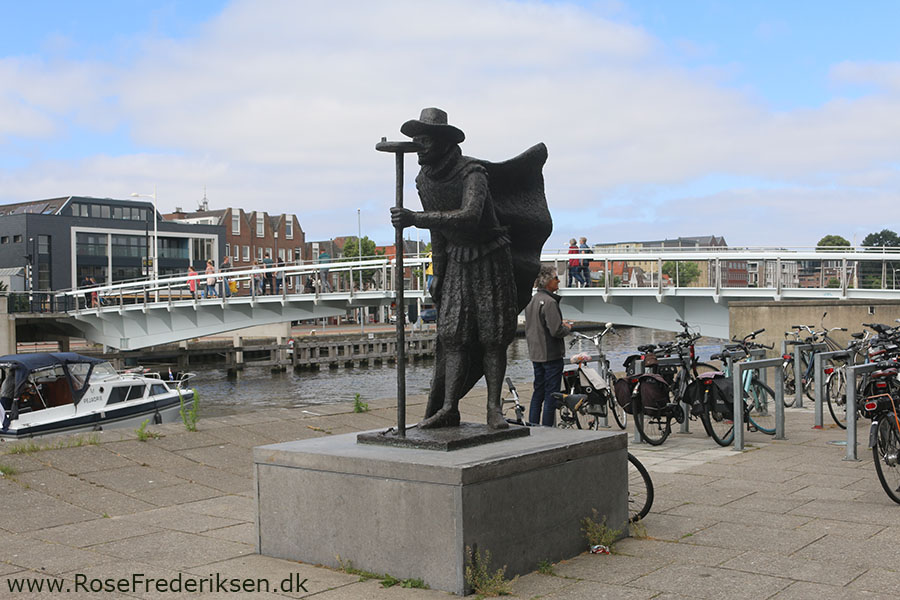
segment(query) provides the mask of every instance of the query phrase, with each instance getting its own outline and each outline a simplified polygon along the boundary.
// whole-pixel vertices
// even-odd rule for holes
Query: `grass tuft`
[[[466,581],[476,594],[489,597],[511,595],[511,582],[505,578],[506,566],[491,572],[491,565],[492,559],[490,551],[485,551],[484,556],[476,549],[466,546],[466,562],[465,575]]]

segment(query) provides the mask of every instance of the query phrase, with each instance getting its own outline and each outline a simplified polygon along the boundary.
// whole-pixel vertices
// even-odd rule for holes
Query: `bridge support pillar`
[[[15,321],[12,316],[8,314],[8,296],[4,295],[0,297],[0,355],[15,354],[17,350],[16,339]]]

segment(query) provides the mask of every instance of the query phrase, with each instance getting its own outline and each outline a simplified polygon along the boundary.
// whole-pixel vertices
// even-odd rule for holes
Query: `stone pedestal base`
[[[254,471],[257,506],[257,551],[266,555],[339,568],[339,558],[359,569],[406,578],[421,578],[431,587],[464,595],[468,590],[465,580],[465,547],[491,552],[494,569],[507,565],[507,577],[535,570],[541,561],[555,562],[584,552],[588,546],[581,529],[581,520],[597,510],[613,528],[623,527],[627,520],[627,454],[625,433],[532,428],[530,436],[448,452],[356,444],[356,433],[258,447],[254,449]]]

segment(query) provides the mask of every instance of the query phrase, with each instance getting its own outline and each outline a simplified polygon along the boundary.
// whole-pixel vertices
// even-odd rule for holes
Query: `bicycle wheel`
[[[667,438],[671,432],[671,415],[664,409],[660,414],[651,416],[649,415],[635,415],[635,424],[641,438],[647,443],[651,445],[661,445]]]
[[[796,385],[794,367],[794,362],[792,360],[784,362],[783,369],[783,402],[785,407],[792,407],[796,400]]]
[[[808,363],[806,360],[801,361],[802,373],[807,374],[803,384],[803,391],[805,396],[811,401],[815,401],[815,370],[811,366],[812,362],[814,359],[814,355],[810,355]]]
[[[577,412],[571,410],[564,405],[560,405],[557,412],[556,427],[564,429],[582,429],[581,423],[580,423]]]
[[[745,393],[745,402],[748,406],[748,419],[751,425],[755,426],[760,432],[771,435],[775,435],[775,416],[774,391],[765,384],[754,377],[751,381],[749,388]]]
[[[629,522],[634,523],[647,515],[652,505],[654,498],[654,491],[652,481],[648,472],[641,462],[629,452],[628,457],[628,508]]]
[[[826,395],[829,411],[836,424],[840,427],[846,429],[847,412],[846,395],[846,376],[843,366],[833,371],[826,381]]]
[[[893,501],[900,504],[900,466],[898,458],[900,454],[900,433],[897,428],[897,423],[893,414],[888,413],[881,416],[876,431],[876,442],[873,446],[873,457],[877,474],[884,490]]]
[[[627,414],[622,406],[617,401],[613,392],[616,379],[615,375],[610,374],[610,376],[607,381],[609,393],[607,394],[609,409],[608,413],[611,413],[616,423],[620,429],[625,430],[627,425]]]
[[[700,415],[701,420],[708,435],[720,446],[728,446],[733,442],[734,432],[733,409],[727,405],[727,400],[721,391],[716,388],[708,391],[708,395],[704,400],[706,409]]]

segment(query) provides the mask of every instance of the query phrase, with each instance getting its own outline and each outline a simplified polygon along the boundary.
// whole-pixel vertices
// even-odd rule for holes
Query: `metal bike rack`
[[[795,385],[795,401],[793,406],[797,408],[803,408],[803,390],[802,377],[803,377],[801,364],[802,352],[810,349],[814,354],[813,359],[818,351],[828,350],[827,344],[821,343],[808,344],[795,340],[782,340],[782,355],[787,354],[787,346],[793,346]]]
[[[734,363],[733,374],[734,416],[734,451],[744,451],[743,390],[743,375],[744,371],[761,370],[774,367],[776,380],[783,383],[783,357]],[[781,440],[785,439],[784,430],[783,384],[774,385],[775,416],[776,420],[775,439]]]
[[[824,425],[824,414],[823,410],[824,398],[824,364],[827,359],[848,357],[850,353],[846,350],[838,350],[840,351],[818,352],[814,355],[814,370],[815,384],[814,388],[815,396],[815,407],[814,428],[822,429]]]
[[[868,373],[880,370],[876,363],[865,364],[847,367],[847,432],[846,455],[843,460],[850,461],[858,461],[857,450],[857,433],[856,429],[857,415],[857,388],[856,383],[857,375]]]

